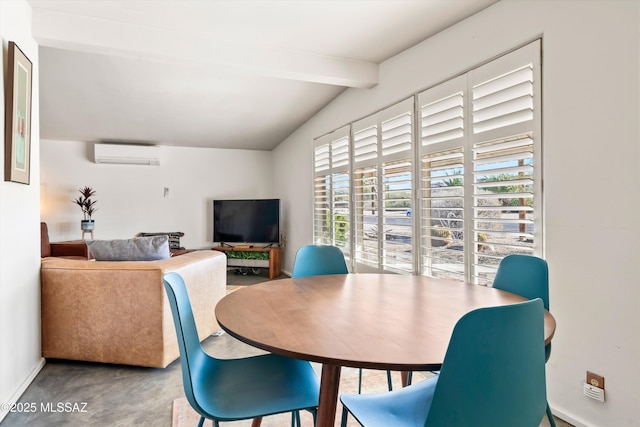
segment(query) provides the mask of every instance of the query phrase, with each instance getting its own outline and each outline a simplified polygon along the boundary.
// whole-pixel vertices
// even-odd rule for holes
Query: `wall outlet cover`
[[[604,390],[605,386],[604,377],[602,376],[589,371],[587,371],[586,383],[590,385]]]

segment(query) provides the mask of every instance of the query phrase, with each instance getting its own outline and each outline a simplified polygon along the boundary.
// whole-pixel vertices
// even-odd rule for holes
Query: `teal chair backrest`
[[[543,302],[539,299],[516,304],[478,309],[462,317],[455,326],[438,379],[425,427],[441,427],[489,425],[493,427],[538,426],[546,411],[545,361],[543,347],[544,338],[543,319]]]
[[[199,339],[191,305],[183,278],[178,273],[172,272],[163,275],[163,282],[168,298],[172,313],[178,341],[182,371],[183,385],[187,399],[192,407],[202,415],[207,416],[205,411],[199,406],[197,397],[198,393],[197,388],[199,383],[198,374],[208,369],[202,369],[206,365],[217,364],[216,360],[210,357],[204,352]],[[210,370],[212,366],[207,366]]]
[[[292,275],[293,278],[321,275],[336,274],[348,274],[348,268],[342,251],[337,246],[323,245],[308,245],[300,248],[296,254]]]
[[[509,255],[502,259],[493,283],[493,287],[502,290],[517,294],[528,299],[542,298],[545,310],[549,310],[548,264],[544,259],[533,256],[513,254],[515,255]]]
[[[533,299],[538,298],[542,299],[545,309],[549,310],[550,305],[548,271],[548,264],[544,259],[537,257],[517,254],[507,256],[501,260],[496,276],[493,283],[493,287],[502,290],[516,294],[529,299]],[[550,357],[551,347],[550,343],[545,346],[545,357],[547,361]]]

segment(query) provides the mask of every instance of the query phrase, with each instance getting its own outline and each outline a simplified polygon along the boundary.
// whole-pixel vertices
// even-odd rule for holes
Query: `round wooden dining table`
[[[440,370],[454,326],[463,315],[477,308],[511,304],[524,301],[523,297],[493,288],[422,276],[386,274],[347,274],[318,276],[270,281],[239,289],[224,297],[216,306],[215,313],[220,326],[232,336],[250,345],[272,353],[322,364],[317,426],[324,427],[334,426],[341,366],[399,371]],[[550,342],[555,330],[555,318],[546,311],[544,320],[545,344]]]

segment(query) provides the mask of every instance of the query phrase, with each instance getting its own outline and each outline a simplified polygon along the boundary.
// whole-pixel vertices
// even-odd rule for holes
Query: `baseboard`
[[[33,381],[38,374],[46,364],[46,360],[44,358],[40,358],[40,359],[30,372],[28,376],[25,378],[18,388],[12,395],[7,402],[3,402],[3,404],[0,410],[0,423],[10,411],[14,404],[18,402],[18,401],[22,395]]]
[[[593,425],[585,422],[585,421],[570,415],[565,411],[556,408],[550,405],[552,412],[554,416],[576,427],[594,427]]]

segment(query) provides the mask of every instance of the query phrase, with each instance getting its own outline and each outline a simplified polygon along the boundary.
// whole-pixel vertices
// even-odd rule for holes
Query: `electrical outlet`
[[[589,371],[587,371],[586,378],[586,383],[594,387],[596,387],[604,390],[605,388],[605,384],[604,377],[602,376]]]

